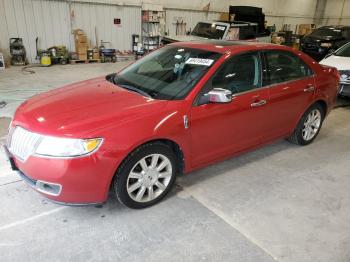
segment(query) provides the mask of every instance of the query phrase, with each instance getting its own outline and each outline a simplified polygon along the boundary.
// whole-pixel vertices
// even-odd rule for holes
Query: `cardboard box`
[[[83,54],[79,54],[78,52],[78,59],[81,60],[87,60],[87,53]]]
[[[75,29],[74,31],[73,29],[73,34],[76,35],[85,35],[84,31],[80,29]]]
[[[83,42],[75,42],[75,46],[78,47],[87,47],[88,45],[88,43],[86,42],[81,43]]]
[[[278,36],[278,33],[272,33],[271,38],[271,43],[276,44],[282,45],[280,44],[284,43],[284,38],[280,36]]]
[[[222,12],[224,13],[220,13],[220,21],[222,21],[229,22],[230,20],[230,16],[228,12]]]
[[[79,54],[83,54],[87,53],[87,51],[88,47],[86,46],[79,46],[77,47],[76,48],[76,52]]]
[[[79,35],[75,35],[75,42],[78,43],[87,43],[87,37],[86,35],[78,34]]]
[[[298,27],[297,34],[299,35],[303,35],[310,34],[315,29],[315,25],[313,24],[299,24]]]
[[[100,57],[99,56],[99,52],[93,52],[93,59],[99,59]]]

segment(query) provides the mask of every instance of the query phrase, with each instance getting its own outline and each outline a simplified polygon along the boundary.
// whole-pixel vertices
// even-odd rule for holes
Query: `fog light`
[[[61,193],[62,187],[60,184],[56,184],[43,181],[38,180],[37,182],[36,180],[35,188],[36,190],[45,194],[51,195],[53,196],[57,196]]]

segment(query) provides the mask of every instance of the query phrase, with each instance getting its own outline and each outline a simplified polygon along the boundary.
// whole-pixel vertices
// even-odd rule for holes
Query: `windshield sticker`
[[[218,30],[225,31],[225,27],[223,26],[216,26],[217,31]]]
[[[215,60],[209,59],[193,58],[190,58],[184,63],[189,64],[197,65],[210,66],[213,62]]]

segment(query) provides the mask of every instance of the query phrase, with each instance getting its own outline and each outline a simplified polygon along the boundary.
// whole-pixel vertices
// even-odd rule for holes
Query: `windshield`
[[[191,33],[191,34],[196,36],[208,38],[213,39],[222,39],[226,30],[227,27],[224,25],[220,25],[213,23],[207,23],[199,22],[195,27]]]
[[[334,53],[334,55],[339,56],[346,57],[350,57],[350,43],[349,43],[347,44],[346,44],[339,49]]]
[[[106,79],[121,87],[131,90],[155,99],[162,99],[166,100],[181,99],[185,97],[188,93],[221,55],[218,53],[197,49],[193,49],[176,46],[167,46],[153,52],[139,60],[111,78]]]
[[[310,34],[310,35],[318,37],[338,37],[336,38],[343,36],[341,35],[341,31],[340,29],[332,28],[328,28],[322,27],[318,29],[317,29]]]

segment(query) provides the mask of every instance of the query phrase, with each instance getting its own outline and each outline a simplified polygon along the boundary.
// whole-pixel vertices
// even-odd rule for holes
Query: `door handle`
[[[309,85],[302,91],[307,92],[313,92],[315,89],[315,87],[311,85]]]
[[[257,107],[265,105],[267,102],[266,100],[260,100],[260,101],[252,103],[251,106],[252,107]]]

